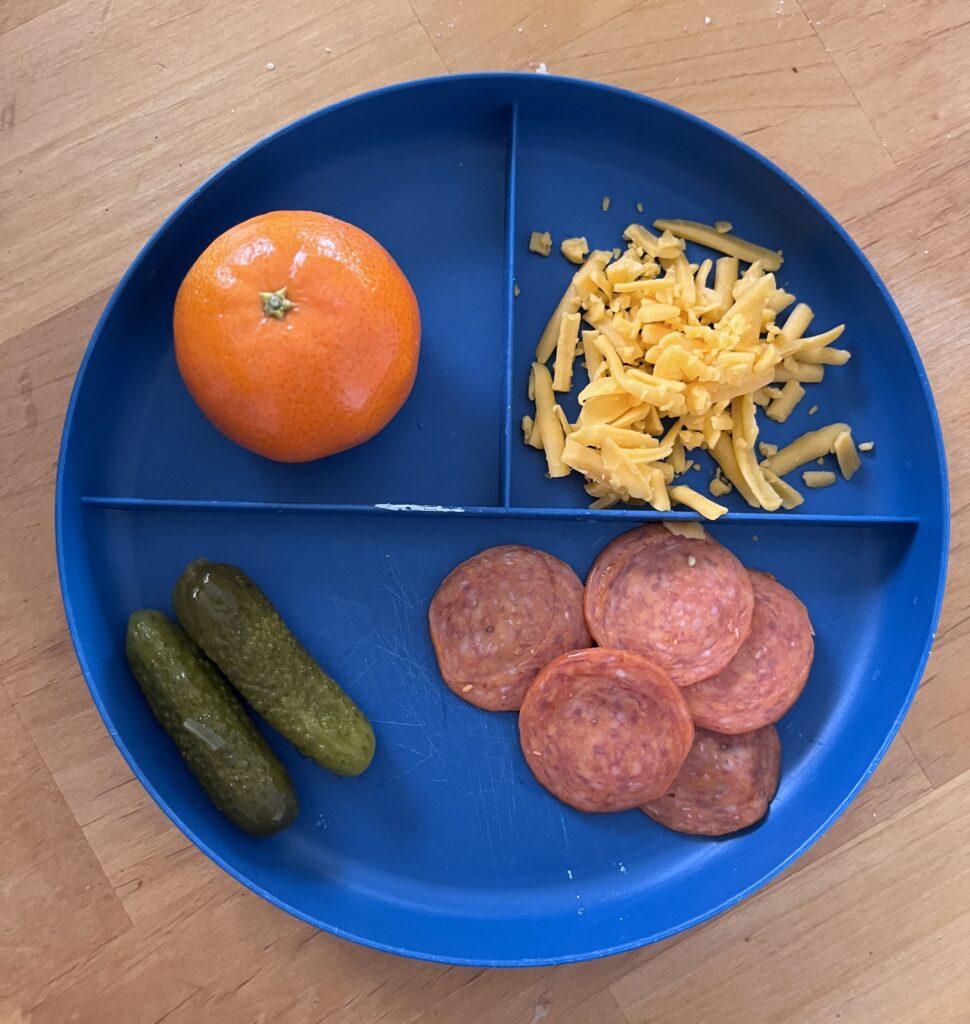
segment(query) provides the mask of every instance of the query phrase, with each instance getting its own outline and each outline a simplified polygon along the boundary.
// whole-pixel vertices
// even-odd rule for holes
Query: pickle
[[[128,622],[125,646],[128,663],[145,696],[154,715],[177,746],[186,763],[216,807],[236,825],[252,835],[267,836],[291,824],[298,811],[297,796],[287,772],[250,719],[240,701],[217,670],[179,626],[158,611],[144,610],[133,613]]]
[[[372,727],[355,703],[317,663],[294,636],[263,592],[238,567],[198,559],[187,566],[176,584],[173,597],[174,608],[187,633],[215,663],[253,709],[301,751],[322,766],[341,775],[358,775],[366,769],[374,756],[375,742]]]

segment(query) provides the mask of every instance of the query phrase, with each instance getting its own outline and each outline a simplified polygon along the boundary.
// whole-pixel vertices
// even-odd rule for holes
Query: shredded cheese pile
[[[802,384],[822,381],[826,365],[844,365],[851,353],[828,347],[843,334],[844,324],[816,336],[805,336],[814,314],[806,304],[796,304],[780,327],[775,320],[796,298],[777,285],[773,271],[781,267],[782,255],[712,227],[683,221],[655,221],[659,236],[634,223],[626,229],[627,251],[592,250],[577,271],[539,340],[529,380],[529,398],[535,402],[535,415],[523,417],[524,442],[545,452],[550,478],[581,472],[595,509],[619,503],[646,504],[664,512],[681,503],[714,520],[728,509],[676,479],[696,467],[688,454],[699,448],[710,452],[719,469],[708,488],[716,498],[735,488],[751,506],[768,510],[799,505],[803,497],[780,477],[811,460],[834,451],[847,478],[859,467],[848,425],[838,423],[806,435],[779,452],[759,441],[758,410],[783,423],[806,392]],[[580,412],[571,424],[555,397],[572,391],[575,359],[582,356],[590,383],[577,394]],[[685,256],[685,238],[731,254],[692,265]],[[750,264],[741,274],[740,259]]]

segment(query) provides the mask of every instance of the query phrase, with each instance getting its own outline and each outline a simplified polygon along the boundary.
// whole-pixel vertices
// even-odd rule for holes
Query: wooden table
[[[819,1024],[923,1024],[970,1021],[970,688],[963,673],[970,654],[970,577],[964,559],[970,535],[970,411],[966,381],[970,167],[970,33],[965,0],[779,0],[535,1],[390,0],[191,3],[186,0],[4,0],[0,9],[0,341],[2,581],[0,595],[0,1024],[247,1022],[432,1022]],[[556,969],[486,971],[409,962],[353,946],[296,921],[246,891],[197,852],[152,803],[115,750],[81,678],[62,617],[53,549],[52,496],[58,441],[68,392],[91,329],[117,279],[150,232],[185,194],[230,156],[284,122],[344,96],[396,80],[477,69],[530,69],[542,62],[555,72],[611,81],[675,103],[727,128],[780,163],[843,220],[888,282],[928,363],[947,437],[953,488],[954,536],[948,598],[927,674],[900,736],[859,799],[818,845],[772,885],[728,914],[662,944],[605,961]]]

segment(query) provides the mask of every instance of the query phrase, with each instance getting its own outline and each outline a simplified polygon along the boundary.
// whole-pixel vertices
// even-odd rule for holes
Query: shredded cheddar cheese
[[[831,486],[836,482],[836,477],[834,473],[830,471],[805,471],[802,475],[804,483],[807,487],[816,489]]]
[[[778,477],[768,469],[761,468],[765,478],[781,500],[782,508],[790,510],[802,504],[804,499],[800,493],[786,482]]]
[[[545,451],[548,476],[582,473],[594,508],[608,508],[618,503],[647,504],[662,512],[682,504],[708,519],[720,518],[728,509],[675,479],[701,467],[690,453],[706,449],[718,467],[708,489],[715,498],[736,490],[750,506],[767,510],[796,507],[804,499],[780,477],[819,456],[835,453],[846,479],[856,471],[859,462],[848,425],[839,423],[808,434],[782,449],[759,440],[758,411],[783,424],[805,394],[805,384],[823,380],[826,366],[843,366],[850,353],[828,347],[842,335],[843,326],[807,337],[813,310],[779,286],[774,273],[782,264],[781,254],[730,235],[730,225],[720,222],[714,228],[691,222],[657,220],[659,235],[634,222],[624,231],[627,249],[589,251],[585,237],[567,239],[560,245],[565,256],[579,265],[538,342],[529,385],[536,412],[522,423],[524,442]],[[555,395],[575,392],[575,360],[580,359],[589,382],[577,389],[578,415],[571,423]],[[692,263],[685,253],[685,241],[699,242],[727,255]]]
[[[852,439],[851,432],[846,431],[839,434],[834,441],[832,449],[836,457],[841,473],[846,480],[850,479],[861,466],[861,462]]]
[[[681,238],[698,243],[750,262],[761,261],[765,270],[774,271],[779,269],[783,261],[782,253],[753,244],[729,233],[707,225],[685,220],[656,220],[653,225],[659,230],[667,230]],[[725,226],[727,222],[718,222]],[[728,230],[733,226],[727,224]]]
[[[837,438],[844,433],[851,435],[851,430],[846,423],[835,423],[803,435],[775,454],[764,460],[762,467],[770,470],[778,476],[783,476],[814,460],[822,458],[833,451]]]
[[[804,396],[805,390],[797,380],[790,380],[785,383],[780,395],[771,402],[766,409],[766,415],[777,422],[784,423]]]
[[[670,488],[668,492],[671,499],[696,511],[708,520],[715,520],[728,512],[726,507],[716,503],[686,485],[678,485]]]
[[[552,240],[550,232],[541,232],[533,231],[530,236],[529,247],[530,251],[547,257],[551,253],[552,245]]]
[[[563,255],[571,262],[580,265],[584,262],[586,256],[589,251],[588,243],[585,237],[571,237],[563,240],[560,245],[560,249]]]
[[[668,531],[675,535],[689,539],[702,540],[706,539],[706,533],[702,524],[698,522],[670,520],[665,520],[661,523]]]

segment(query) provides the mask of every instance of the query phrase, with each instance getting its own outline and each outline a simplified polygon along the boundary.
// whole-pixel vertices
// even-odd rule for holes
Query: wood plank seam
[[[15,704],[11,700],[9,704],[10,710],[19,725],[38,760],[43,766],[48,775],[55,784],[56,798],[62,802],[78,830],[83,837],[97,864],[106,886],[113,891],[115,890],[101,860],[89,842],[83,826],[79,822],[70,803],[56,784],[55,775],[47,759],[36,742],[31,732]],[[133,922],[122,902],[120,908],[129,927],[133,927]]]
[[[932,781],[916,751],[906,736],[902,727],[893,742],[899,742],[903,743],[911,755],[916,764],[923,779],[930,789],[934,789],[938,788]]]
[[[432,37],[428,27],[418,13],[413,4],[412,0],[405,0],[416,22],[420,27],[424,33],[428,41],[447,74],[452,74],[451,69]]]
[[[889,829],[895,824],[920,811],[926,804],[942,797],[949,792],[958,790],[963,786],[970,786],[970,769],[931,789],[926,792],[866,830],[806,866],[807,870],[829,862],[834,858],[847,853],[862,843]]]
[[[814,23],[801,6],[800,0],[795,0],[795,4],[823,48],[843,82],[846,88],[878,139],[884,151],[891,161],[894,167],[898,167],[898,163],[889,148],[886,141],[873,122],[868,112],[851,85],[838,60],[831,52],[820,34],[816,28]]]
[[[79,819],[71,803],[64,795],[57,783],[57,775],[41,749],[37,744],[31,732],[19,711],[16,704],[11,701],[12,711],[26,735],[38,758],[54,783],[57,790],[57,797],[62,801],[74,823],[83,837],[95,861],[107,887],[118,896],[122,911],[129,925],[133,927],[134,923],[129,915],[119,892],[119,885],[114,884],[107,872],[105,865],[97,850],[91,843],[89,839],[87,828]],[[121,757],[120,751],[115,750],[116,756]],[[190,841],[186,840],[186,846],[193,845]]]

